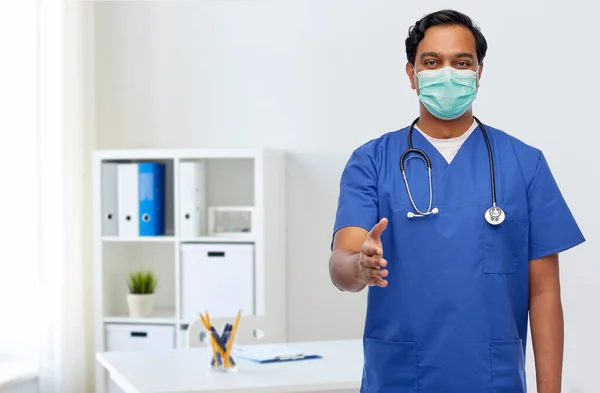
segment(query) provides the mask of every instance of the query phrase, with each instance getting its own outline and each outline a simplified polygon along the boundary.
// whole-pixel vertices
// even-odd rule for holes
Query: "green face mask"
[[[419,97],[424,106],[435,116],[444,120],[451,120],[459,117],[469,109],[477,94],[477,72],[470,70],[459,70],[449,66],[443,68],[434,70],[425,70],[417,73],[420,92]]]

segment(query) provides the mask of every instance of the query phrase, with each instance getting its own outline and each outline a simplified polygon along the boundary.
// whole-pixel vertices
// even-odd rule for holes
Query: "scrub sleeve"
[[[373,152],[375,144],[371,142],[360,147],[353,152],[344,169],[341,177],[338,204],[334,228],[334,234],[341,228],[349,226],[353,226],[362,227],[369,232],[378,221],[378,217],[377,166],[373,159]]]
[[[540,151],[539,160],[535,175],[528,191],[528,202],[530,227],[529,234],[529,261],[567,250],[584,242],[585,239],[562,194],[543,154]]]

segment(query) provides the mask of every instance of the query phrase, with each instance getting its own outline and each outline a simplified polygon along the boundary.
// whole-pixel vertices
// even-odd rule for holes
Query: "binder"
[[[139,233],[139,214],[138,191],[138,164],[134,163],[123,163],[118,165],[117,175],[118,181],[117,185],[118,205],[118,214],[119,218],[118,222],[119,234],[120,237],[136,237]]]
[[[206,170],[204,162],[181,162],[179,169],[179,212],[180,234],[183,238],[190,238],[202,236],[206,233],[206,214],[207,210],[206,203]]]
[[[165,165],[161,163],[156,163],[146,162],[138,164],[138,182],[139,208],[138,210],[139,236],[159,236],[165,234]]]
[[[102,236],[118,236],[118,211],[117,178],[117,163],[102,163],[101,168],[101,226]]]

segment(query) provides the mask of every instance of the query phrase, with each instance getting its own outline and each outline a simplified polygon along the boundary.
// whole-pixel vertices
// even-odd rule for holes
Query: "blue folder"
[[[138,177],[139,213],[139,236],[159,236],[165,234],[165,165],[161,163],[155,163],[146,162],[138,164]]]

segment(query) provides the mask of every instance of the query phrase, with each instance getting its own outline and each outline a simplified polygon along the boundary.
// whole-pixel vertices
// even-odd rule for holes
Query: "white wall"
[[[389,0],[269,1],[148,2],[97,2],[96,9],[97,146],[101,148],[274,147],[290,150],[287,191],[288,203],[288,287],[289,337],[293,340],[359,337],[363,326],[365,294],[339,293],[330,283],[328,272],[329,247],[341,170],[352,150],[368,140],[406,125],[417,115],[417,101],[405,75],[404,41],[408,27],[423,14],[450,5],[473,16],[481,25],[490,46],[475,112],[481,119],[543,149],[566,196],[589,242],[565,255],[562,269],[566,318],[565,392],[597,392],[595,375],[599,345],[597,334],[599,324],[594,300],[600,294],[598,229],[593,225],[599,214],[588,208],[596,203],[600,180],[588,170],[588,157],[595,157],[598,144],[596,118],[600,80],[594,76],[600,56],[596,49],[596,13],[586,1],[505,1],[498,5],[474,0],[411,2]]]

